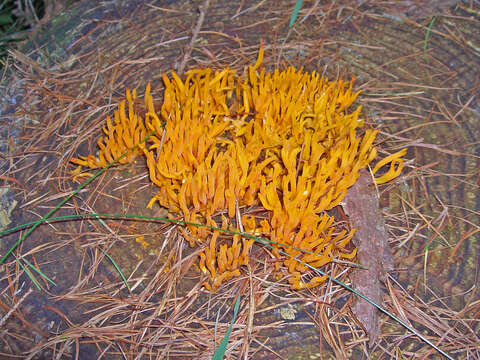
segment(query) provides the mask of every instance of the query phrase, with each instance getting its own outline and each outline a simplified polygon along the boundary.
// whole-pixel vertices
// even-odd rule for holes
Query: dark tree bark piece
[[[354,288],[378,304],[381,304],[381,297],[382,291],[380,282],[385,280],[386,272],[393,270],[394,262],[391,250],[388,244],[388,235],[385,228],[385,223],[379,208],[378,198],[374,188],[371,175],[364,170],[355,184],[349,190],[345,198],[343,207],[345,212],[349,217],[351,226],[357,229],[353,241],[358,250],[357,254],[360,264],[366,269],[358,269],[353,276],[353,282]],[[380,330],[378,323],[378,310],[364,300],[357,298],[352,309],[356,317],[363,325],[368,334],[371,347],[378,338]]]

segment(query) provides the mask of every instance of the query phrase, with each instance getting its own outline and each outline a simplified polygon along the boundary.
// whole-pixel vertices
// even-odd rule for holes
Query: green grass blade
[[[436,19],[436,18],[437,17],[433,16],[428,26],[425,36],[424,41],[424,45],[423,47],[424,53],[427,49],[427,45],[431,30]],[[424,54],[425,59],[426,58],[426,54]]]
[[[126,278],[120,268],[116,263],[112,257],[106,252],[102,249],[100,249],[104,255],[108,258],[115,268],[116,270],[119,274],[128,290],[130,291],[131,289],[128,283]],[[97,220],[106,228],[108,228],[107,224],[104,222],[102,218],[96,217]]]
[[[42,277],[50,283],[55,286],[56,286],[56,283],[52,280],[39,269],[28,261],[28,260],[23,257],[20,259],[24,262],[32,269],[36,272]]]
[[[39,284],[33,275],[27,267],[23,264],[21,260],[17,260],[17,262],[22,268],[33,283],[34,283],[38,290],[41,290],[41,288]]]
[[[106,252],[102,249],[100,249],[103,254],[108,258],[115,268],[116,270],[119,274],[121,276],[122,280],[129,291],[131,291],[131,289],[128,283],[126,278],[121,270],[112,257]]]
[[[235,323],[239,308],[240,302],[240,293],[237,297],[234,307],[234,312],[232,320],[227,331],[225,335],[215,352],[212,358],[212,360],[222,360],[225,354],[229,339],[233,326],[234,322]]]
[[[289,26],[291,28],[295,22],[298,16],[298,14],[302,6],[303,0],[297,0],[293,11],[290,17]]]
[[[161,217],[144,216],[128,214],[111,214],[94,213],[90,214],[83,214],[69,215],[47,218],[49,219],[41,219],[10,228],[0,232],[0,237],[4,236],[10,233],[14,232],[37,225],[37,226],[42,223],[70,220],[76,220],[86,218],[95,218],[98,220],[99,218],[122,219],[165,222],[180,225],[189,225],[201,228],[206,228],[210,230],[223,232],[234,235],[238,234],[244,237],[250,238],[262,244],[273,244],[283,246],[285,245],[266,238],[257,237],[247,233],[242,233],[227,229],[220,228],[198,223]],[[300,248],[292,247],[294,249],[307,254],[312,254],[312,252]]]

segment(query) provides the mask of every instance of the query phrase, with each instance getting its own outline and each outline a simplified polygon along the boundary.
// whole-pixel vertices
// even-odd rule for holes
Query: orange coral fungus
[[[289,255],[282,263],[291,275],[289,280],[292,288],[297,289],[313,287],[323,282],[325,277],[316,276],[307,281],[301,277],[307,270],[307,265],[320,267],[335,259],[352,259],[357,251],[346,250],[354,232],[335,230],[333,217],[326,212],[339,204],[359,176],[359,171],[369,165],[378,153],[372,145],[378,132],[368,128],[359,134],[365,122],[360,118],[361,106],[349,111],[359,92],[352,92],[353,82],[329,81],[315,72],[307,73],[291,67],[283,71],[276,70],[271,74],[259,68],[264,54],[261,47],[256,65],[248,67],[242,77],[229,68],[219,71],[196,69],[188,71],[182,79],[172,71],[171,76],[163,75],[165,88],[162,108],[156,113],[148,84],[145,96],[146,113],[143,120],[134,110],[132,102],[136,97],[127,90],[129,110],[127,119],[123,101],[115,113],[114,125],[107,119],[106,138],[98,140],[99,155],[70,160],[76,164],[92,168],[104,166],[129,148],[139,145],[123,162],[128,162],[140,151],[145,155],[151,180],[160,188],[147,207],[152,207],[156,203],[183,217],[187,221],[216,226],[221,221],[223,228],[265,235],[274,243],[273,254],[280,258],[280,251]],[[200,268],[211,279],[204,285],[213,292],[225,279],[240,275],[240,267],[246,264],[253,240],[234,236],[228,239],[206,229],[189,226],[181,232],[191,245],[206,246],[200,257]],[[391,169],[377,179],[379,184],[398,176],[403,166],[403,150],[380,161],[372,172],[390,163]],[[253,206],[263,207],[269,216],[258,224],[254,217],[240,214],[241,209]],[[154,134],[143,144],[139,143],[148,131]]]
[[[104,167],[118,158],[120,163],[124,164],[132,162],[141,151],[137,146],[147,135],[144,123],[140,116],[134,111],[134,103],[136,99],[136,89],[132,94],[128,88],[126,94],[128,105],[128,117],[126,116],[124,99],[119,105],[117,110],[114,111],[114,124],[112,124],[110,117],[107,117],[107,125],[102,127],[106,137],[101,137],[97,142],[99,149],[99,153],[98,158],[91,154],[87,157],[73,158],[69,161],[78,165],[93,168]],[[121,158],[120,157],[130,149],[133,149]]]

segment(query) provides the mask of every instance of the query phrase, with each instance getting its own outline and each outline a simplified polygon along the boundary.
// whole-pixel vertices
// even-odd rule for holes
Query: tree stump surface
[[[367,4],[305,1],[293,28],[288,27],[294,1],[256,1],[228,2],[211,0],[184,69],[199,67],[220,69],[228,66],[242,71],[245,66],[254,63],[262,40],[265,48],[264,64],[269,71],[291,65],[319,72],[330,78],[356,79],[356,88],[363,90],[358,101],[368,122],[381,128],[380,141],[393,152],[407,145],[409,162],[399,180],[380,188],[380,199],[391,238],[400,239],[392,244],[396,266],[395,277],[407,291],[416,291],[419,276],[437,296],[449,296],[448,305],[460,310],[468,300],[460,295],[478,284],[480,251],[478,228],[480,203],[479,181],[480,131],[480,8],[476,1],[469,7],[460,1],[433,2],[420,10],[412,1],[406,9],[373,1]],[[69,158],[94,151],[104,121],[124,96],[125,88],[137,89],[140,99],[147,83],[151,82],[155,100],[162,103],[162,74],[178,69],[188,49],[199,15],[199,1],[84,0],[50,21],[15,53],[2,111],[9,121],[0,126],[2,151],[16,161],[1,159],[2,176],[17,178],[8,196],[1,193],[0,202],[6,214],[14,192],[20,194],[12,217],[15,225],[40,218],[77,186],[71,182]],[[70,222],[38,228],[19,248],[21,254],[47,243],[40,255],[26,258],[43,263],[41,267],[58,285],[54,287],[41,283],[49,291],[36,291],[22,303],[20,314],[11,321],[23,328],[30,327],[25,340],[14,342],[4,353],[51,354],[55,340],[66,354],[74,355],[78,346],[82,358],[98,356],[108,345],[94,346],[99,334],[73,332],[74,325],[86,322],[85,313],[93,307],[87,300],[95,292],[105,294],[106,307],[114,287],[122,283],[111,264],[98,251],[94,238],[106,228],[89,223]],[[283,303],[272,312],[255,314],[254,326],[274,323],[279,326],[257,332],[259,342],[288,358],[310,358],[331,353],[338,357],[359,355],[368,338],[346,355],[328,340],[319,349],[319,331],[313,326],[301,326],[317,313],[326,314],[326,310],[299,300],[290,319],[281,309],[290,308],[291,293],[285,298],[279,290],[279,298],[271,298],[261,305]],[[120,178],[135,178],[144,166],[138,163],[131,169],[122,167],[102,176],[78,195],[95,206],[94,212],[152,214],[144,206],[156,191],[145,176],[123,187]],[[106,221],[112,231],[107,253],[119,261],[128,275],[139,265],[146,272],[165,264],[134,241],[136,235],[145,230],[155,237],[159,224],[134,224],[124,221],[119,229]],[[151,348],[168,338],[143,338],[139,328],[132,341],[145,342],[135,349],[117,333],[108,358],[122,358],[122,351],[182,359],[180,347],[169,355],[167,345]],[[213,342],[206,347],[203,339],[214,335],[200,332],[191,338],[186,358],[211,358]],[[213,301],[210,321],[214,321],[218,311],[226,325],[232,314],[204,293],[203,301]],[[197,285],[197,279],[187,277],[177,288],[183,298]],[[8,270],[2,270],[2,289],[14,278],[14,259],[8,258]],[[160,291],[150,302],[179,312],[161,300],[169,290],[156,283]],[[18,233],[1,239],[1,255],[18,239]],[[253,341],[250,347],[274,358],[266,348]],[[82,276],[92,288],[73,286]],[[62,341],[51,333],[71,333],[71,338]],[[112,314],[113,329],[124,320]],[[72,213],[72,203],[55,215]],[[116,290],[115,295],[126,300],[129,292]],[[410,339],[424,354],[430,349]],[[87,316],[96,329],[102,329],[94,320],[94,313]],[[161,247],[162,239],[152,240],[152,246]],[[422,295],[426,302],[434,296],[427,291]],[[121,233],[130,235],[129,241],[117,237]],[[388,334],[378,341],[388,345]],[[216,344],[222,339],[217,333]]]

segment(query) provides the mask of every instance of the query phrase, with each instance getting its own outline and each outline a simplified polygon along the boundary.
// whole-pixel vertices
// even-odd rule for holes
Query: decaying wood
[[[385,228],[385,223],[379,208],[378,198],[373,183],[371,175],[364,170],[355,184],[349,190],[345,199],[343,209],[349,217],[351,226],[357,229],[353,241],[358,250],[357,254],[360,265],[364,268],[356,270],[353,276],[354,288],[378,304],[381,304],[382,291],[380,282],[384,280],[387,271],[393,270],[394,262],[391,250],[388,244],[388,235]],[[378,322],[379,311],[363,299],[356,298],[352,311],[368,333],[370,346],[378,339],[380,330]]]

